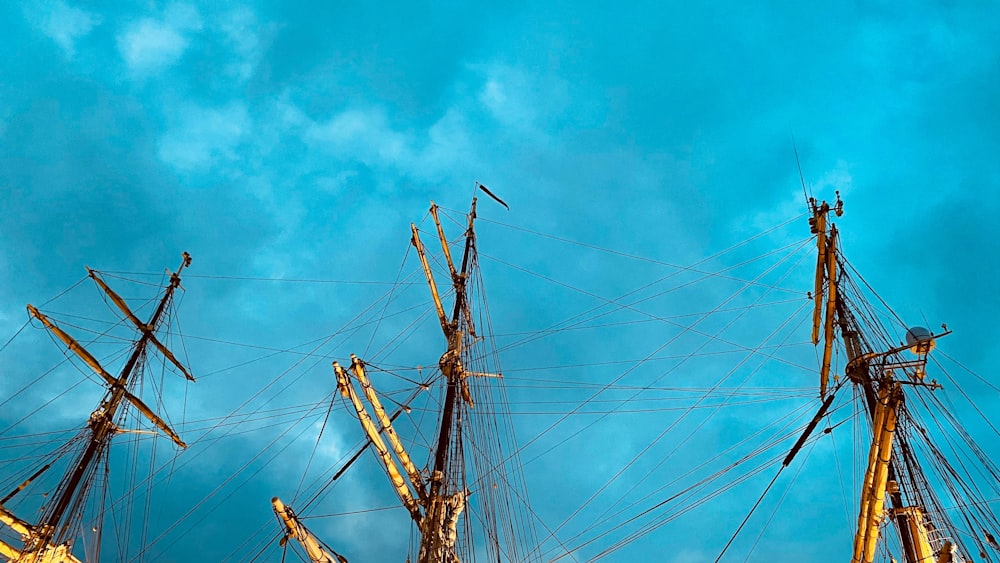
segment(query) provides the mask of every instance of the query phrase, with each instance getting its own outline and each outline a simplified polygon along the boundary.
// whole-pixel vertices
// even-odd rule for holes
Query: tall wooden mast
[[[468,220],[461,265],[456,269],[438,214],[438,207],[432,203],[431,212],[455,293],[455,304],[448,318],[418,230],[411,223],[411,241],[417,252],[431,295],[435,312],[446,340],[446,350],[438,362],[446,385],[437,441],[433,449],[429,472],[418,470],[395,431],[392,424],[366,374],[364,362],[352,354],[350,369],[345,369],[337,362],[333,362],[338,388],[344,398],[349,400],[395,491],[421,533],[417,563],[460,563],[456,550],[458,522],[464,510],[469,491],[465,489],[465,470],[461,444],[462,402],[472,408],[473,402],[466,377],[490,374],[466,372],[461,358],[468,341],[476,339],[473,317],[469,308],[467,284],[475,253],[474,221],[477,201],[473,199]],[[275,511],[285,528],[285,541],[289,538],[298,540],[313,563],[347,561],[343,557],[322,545],[301,523],[291,508],[275,497],[272,502]],[[374,415],[370,414],[354,385],[355,379],[359,383]]]
[[[148,322],[141,322],[122,299],[103,280],[98,273],[88,268],[89,276],[142,334],[135,343],[125,365],[117,376],[111,375],[81,344],[33,306],[27,306],[30,315],[38,320],[103,379],[108,388],[104,399],[92,413],[88,422],[89,435],[85,446],[69,467],[56,489],[53,500],[44,506],[38,524],[33,525],[15,516],[0,503],[0,521],[22,536],[23,547],[17,548],[0,541],[0,553],[14,563],[78,563],[77,559],[70,553],[74,534],[81,524],[84,508],[98,467],[108,454],[111,438],[120,431],[115,419],[130,404],[182,448],[187,446],[164,420],[130,391],[150,345],[154,346],[189,379],[194,380],[172,353],[157,339],[155,332],[162,322],[166,311],[180,282],[180,272],[192,262],[190,256],[184,252],[181,265],[172,274],[165,292]],[[45,470],[47,466],[5,497],[6,502],[26,487]]]
[[[470,337],[475,338],[467,300],[467,276],[475,241],[474,226],[476,203],[474,198],[468,220],[461,269],[456,271],[437,213],[437,207],[432,203],[431,212],[437,229],[451,277],[455,296],[455,302],[450,322],[445,316],[431,271],[416,227],[412,225],[413,243],[417,251],[428,282],[448,348],[439,360],[439,367],[446,380],[446,395],[442,410],[439,434],[436,446],[424,519],[420,526],[422,533],[417,563],[450,563],[459,561],[454,552],[457,519],[464,507],[468,493],[464,488],[464,474],[457,476],[449,474],[454,468],[464,472],[463,460],[455,458],[460,452],[453,439],[462,423],[458,416],[460,399],[473,404],[461,358],[463,350],[463,321]]]
[[[816,345],[822,331],[824,348],[820,370],[820,394],[824,395],[828,387],[835,328],[839,328],[847,358],[845,377],[860,389],[872,424],[872,437],[865,474],[862,483],[851,563],[872,563],[882,530],[888,521],[895,525],[904,561],[908,563],[950,563],[954,546],[947,540],[932,541],[928,532],[931,528],[921,505],[906,502],[900,486],[901,467],[894,454],[906,445],[896,433],[897,425],[905,400],[903,385],[934,388],[936,384],[923,382],[928,353],[934,346],[934,339],[949,334],[948,330],[936,336],[924,329],[915,328],[908,331],[906,344],[878,352],[866,339],[860,323],[843,297],[840,284],[837,230],[828,217],[830,211],[842,215],[842,203],[838,195],[835,206],[810,200],[812,233],[817,237],[818,256],[815,283],[815,303],[812,338]],[[900,355],[907,350],[917,355],[915,360],[907,360]]]

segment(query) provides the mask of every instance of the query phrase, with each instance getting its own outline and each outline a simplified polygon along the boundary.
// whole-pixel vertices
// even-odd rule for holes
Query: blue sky
[[[946,349],[984,375],[992,358],[1000,178],[998,124],[1000,117],[1000,14],[991,1],[805,4],[565,3],[204,3],[6,2],[0,10],[0,219],[0,335],[13,335],[25,321],[24,303],[42,303],[82,277],[84,265],[108,271],[160,272],[186,250],[194,256],[191,275],[392,282],[408,247],[408,222],[421,220],[431,198],[447,209],[464,210],[478,180],[511,204],[509,212],[482,197],[480,239],[486,287],[497,332],[540,330],[599,303],[663,276],[668,269],[527,236],[509,225],[675,264],[690,264],[804,212],[792,139],[807,181],[820,198],[841,190],[848,213],[840,220],[847,257],[904,318],[933,327],[944,321],[957,332]],[[257,346],[291,347],[332,332],[384,291],[384,286],[256,282],[190,277],[180,313],[186,334]],[[308,429],[301,443],[204,516],[207,529],[188,530],[156,553],[158,560],[183,560],[205,541],[204,560],[220,560],[270,518],[268,499],[304,474],[317,429]],[[301,377],[275,400],[292,404],[330,393],[329,361],[280,355],[212,376],[181,392],[191,406],[187,419],[223,416],[281,373]],[[584,332],[545,344],[502,352],[504,366],[566,365],[650,354],[664,333]],[[578,459],[557,455],[526,467],[542,520],[556,526],[609,475],[587,475]],[[690,539],[722,513],[742,516],[759,486],[721,508],[697,513],[610,559],[627,561],[677,543],[676,561],[714,560],[734,525]],[[214,444],[165,504],[163,520],[175,518],[225,479],[225,461],[258,449],[274,436],[252,434]],[[358,561],[398,556],[407,534],[405,516],[381,525],[385,547],[356,541],[368,519],[346,531],[327,519],[314,520],[332,544]],[[41,331],[29,331],[32,340],[14,361],[5,350],[4,398],[59,355]],[[313,514],[392,504],[392,495],[378,475],[351,477],[350,489]],[[186,349],[196,375],[223,370],[257,357],[247,348],[195,340]],[[851,539],[831,534],[793,546],[807,561],[849,547]],[[356,442],[359,430],[345,423],[324,434],[329,461]],[[662,421],[616,418],[597,431],[609,442],[629,429]],[[84,310],[97,294],[83,286],[60,301],[59,311]],[[364,337],[321,351],[344,362],[367,345]],[[790,243],[809,235],[802,220],[764,243]],[[426,358],[405,365],[434,363],[441,341],[428,324]],[[684,297],[715,304],[734,289],[724,286]],[[783,285],[809,290],[809,259]],[[523,274],[507,262],[588,291],[588,295]],[[709,444],[750,419],[730,420],[702,438]],[[573,377],[604,382],[621,374],[592,368]],[[570,491],[553,489],[544,474],[565,474]],[[523,421],[518,436],[530,436],[540,422]],[[770,553],[789,551],[788,539],[772,541]],[[816,499],[805,495],[784,501],[806,507]],[[624,458],[644,442],[622,443]],[[566,380],[565,370],[538,377]]]

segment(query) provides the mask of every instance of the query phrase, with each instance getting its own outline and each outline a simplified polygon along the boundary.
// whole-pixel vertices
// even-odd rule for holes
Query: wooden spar
[[[69,545],[48,546],[37,551],[25,553],[24,550],[18,549],[0,540],[0,555],[8,558],[11,563],[83,563],[69,552]]]
[[[188,380],[194,382],[195,378],[188,372],[184,365],[179,362],[170,350],[160,342],[153,333],[154,327],[141,322],[130,309],[122,298],[115,293],[97,274],[98,273],[88,267],[87,270],[90,276],[97,284],[109,297],[112,301],[135,325],[139,330],[148,335],[149,342],[153,344],[161,353],[164,357],[177,367]]]
[[[145,332],[152,328],[139,320],[130,309],[122,298],[108,286],[96,272],[90,268],[85,266],[88,274],[95,282],[109,297],[122,312],[141,330]]]
[[[471,336],[475,337],[475,327],[468,307],[460,307],[459,303],[464,297],[465,280],[464,279],[464,268],[463,274],[459,274],[455,267],[451,254],[449,245],[438,216],[438,208],[432,201],[430,211],[436,227],[443,252],[456,292],[463,291],[461,299],[458,293],[456,293],[456,314],[459,308],[464,310],[467,329]],[[473,223],[475,216],[475,209],[476,201],[474,197],[468,221],[467,237],[474,236]],[[465,254],[463,254],[463,262],[467,261],[468,257],[467,255],[469,248],[469,239],[467,238]],[[457,321],[457,317],[454,317],[453,321]],[[467,396],[466,400],[472,402]]]
[[[93,371],[99,375],[111,386],[115,386],[119,385],[119,380],[107,372],[91,354],[71,336],[56,325],[36,308],[28,303],[27,308],[29,314],[37,319],[58,338],[72,351],[78,355]]]
[[[158,427],[180,447],[187,448],[186,443],[182,441],[178,434],[161,418],[150,408],[146,405],[137,397],[124,389],[123,394],[125,399],[127,400],[149,420]]]
[[[27,305],[28,310],[31,315],[36,318],[72,350],[114,389],[123,385],[122,381],[108,373],[88,351],[67,333],[61,329],[32,305]],[[138,398],[122,388],[122,396],[131,403],[147,418],[182,448],[188,447],[169,425]]]
[[[463,256],[462,273],[463,278],[462,282],[463,292],[462,296],[463,304],[463,308],[469,334],[474,340],[476,337],[476,331],[470,308],[464,304],[467,298],[465,277],[467,270],[467,265],[475,240],[474,221],[476,217],[476,205],[477,199],[473,198],[469,215],[466,235],[466,242]],[[463,390],[466,400],[472,407],[472,400],[467,385],[463,378]]]
[[[430,211],[437,230],[446,262],[449,269],[450,276],[454,279],[458,275],[451,256],[450,249],[438,216],[438,207],[432,200],[431,204]]]
[[[394,428],[390,419],[380,401],[365,372],[364,364],[352,353],[352,371],[359,382],[365,395],[372,406],[374,413],[380,424],[417,493],[419,497],[426,498],[426,492],[422,477],[412,461]]]
[[[825,396],[829,380],[829,374],[832,356],[832,350],[834,342],[834,325],[838,295],[837,278],[837,257],[836,252],[837,232],[836,227],[831,226],[830,235],[827,241],[826,262],[825,266],[828,282],[824,339],[824,350],[820,378],[820,397]]]
[[[829,207],[824,201],[821,206],[813,208],[813,216],[810,221],[812,230],[817,237],[817,249],[818,253],[813,295],[814,303],[812,341],[814,345],[818,345],[822,313],[826,260],[827,247],[826,240],[826,220]]]
[[[4,524],[9,527],[15,532],[24,536],[29,536],[34,532],[33,527],[27,522],[19,518],[1,505],[0,506],[0,523]]]
[[[285,505],[278,497],[273,497],[271,502],[275,513],[285,526],[286,537],[298,540],[305,550],[311,563],[347,563],[347,559],[335,553],[331,553],[324,549],[317,538],[304,526],[290,507]]]
[[[837,308],[837,256],[836,252],[837,236],[836,226],[830,224],[828,236],[827,231],[828,215],[831,208],[825,201],[817,206],[814,199],[810,199],[810,207],[812,215],[809,220],[812,233],[816,235],[817,247],[817,261],[814,284],[813,298],[814,302],[812,332],[811,337],[814,345],[818,345],[821,325],[824,327],[824,349],[820,372],[820,397],[825,396],[829,383],[829,375],[834,339],[834,325]],[[838,193],[837,215],[841,213],[841,206]],[[824,307],[826,316],[823,323]]]
[[[0,556],[6,557],[10,560],[16,561],[20,555],[20,551],[12,546],[1,540],[0,541]]]
[[[897,417],[897,409],[902,397],[900,386],[896,381],[887,382],[880,390],[874,414],[873,429],[873,439],[869,455],[868,466],[861,494],[858,527],[855,538],[852,563],[871,563],[875,556],[880,524],[883,518],[886,487]]]
[[[412,518],[419,524],[422,518],[419,506],[402,475],[399,471],[373,421],[356,393],[347,373],[337,362],[333,362],[333,368],[337,378],[339,390],[343,396],[349,398],[356,410],[363,429],[376,450],[388,474],[392,484],[405,507],[410,513]]]
[[[875,475],[874,466],[877,462],[878,456],[878,443],[881,438],[881,429],[884,424],[886,410],[882,406],[881,398],[876,403],[876,407],[873,416],[873,432],[872,443],[869,449],[868,463],[861,488],[861,495],[859,503],[859,512],[857,528],[853,548],[852,563],[856,563],[862,560],[865,538],[868,528],[867,516],[869,512],[869,505],[872,497],[871,492]]]
[[[427,259],[426,254],[417,229],[415,225],[411,223],[412,238],[411,240],[417,252],[427,281],[431,291],[436,311],[442,328],[447,338],[452,330],[451,326],[447,320],[436,284]]]

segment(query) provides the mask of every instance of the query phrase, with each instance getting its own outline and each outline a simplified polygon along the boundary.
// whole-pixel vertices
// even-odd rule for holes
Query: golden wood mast
[[[456,548],[458,525],[470,493],[465,487],[465,463],[460,442],[462,425],[461,404],[473,407],[473,402],[467,377],[488,375],[465,370],[462,359],[466,346],[477,339],[468,301],[467,283],[475,249],[474,221],[476,216],[476,199],[473,200],[468,220],[461,264],[456,268],[438,214],[438,207],[432,203],[430,208],[452,283],[455,299],[450,318],[446,313],[417,228],[411,223],[412,243],[418,255],[447,346],[438,366],[446,384],[436,445],[433,449],[429,472],[423,473],[417,468],[396,432],[376,392],[366,374],[364,362],[352,354],[350,368],[345,369],[337,362],[333,362],[339,392],[352,404],[365,433],[402,504],[407,510],[420,533],[417,563],[460,563]],[[299,540],[313,563],[343,562],[347,559],[322,545],[301,523],[290,508],[276,497],[271,500],[275,511],[285,528],[285,537]],[[354,380],[359,384],[374,416],[368,410],[354,386]]]
[[[72,553],[73,541],[82,527],[83,514],[99,467],[107,462],[111,439],[121,431],[119,424],[128,408],[133,407],[181,448],[187,446],[168,424],[132,392],[138,373],[146,359],[148,349],[151,344],[189,380],[195,381],[186,369],[156,336],[156,331],[164,322],[167,309],[180,282],[180,272],[192,262],[190,256],[184,252],[181,265],[171,275],[168,286],[148,322],[143,322],[130,310],[125,301],[108,286],[96,271],[87,269],[91,278],[140,333],[124,366],[117,376],[110,374],[81,344],[31,304],[27,306],[30,316],[38,320],[98,375],[107,387],[105,397],[91,415],[87,423],[85,444],[75,459],[71,461],[49,502],[42,507],[42,515],[36,525],[14,515],[5,505],[49,469],[52,463],[45,466],[0,500],[0,522],[21,536],[21,547],[0,541],[0,554],[11,563],[81,563]]]
[[[852,563],[871,563],[876,556],[880,539],[889,524],[896,528],[903,559],[906,563],[949,563],[958,561],[958,549],[946,535],[947,523],[930,519],[921,499],[930,493],[927,483],[904,437],[896,431],[904,412],[905,398],[904,387],[935,389],[941,387],[937,383],[924,381],[929,352],[935,347],[935,339],[951,333],[946,330],[938,336],[919,326],[907,330],[905,344],[879,351],[861,323],[841,285],[844,267],[839,254],[837,229],[829,219],[829,213],[843,214],[839,193],[835,206],[810,200],[810,226],[817,239],[818,254],[815,285],[812,339],[818,346],[821,329],[823,334],[823,351],[820,372],[820,396],[827,394],[835,329],[839,329],[846,353],[845,377],[860,391],[871,420],[872,437],[860,493],[857,526],[853,544]],[[904,357],[905,352],[915,355],[915,359]]]

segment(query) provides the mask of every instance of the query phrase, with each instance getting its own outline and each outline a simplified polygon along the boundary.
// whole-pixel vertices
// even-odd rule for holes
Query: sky
[[[278,354],[260,361],[261,348],[288,349],[331,334],[387,290],[376,282],[396,281],[409,245],[409,222],[423,222],[431,199],[450,211],[445,226],[455,237],[479,181],[510,205],[509,212],[479,192],[479,242],[491,316],[498,333],[538,331],[672,272],[663,263],[689,265],[806,212],[796,155],[810,192],[829,201],[839,189],[847,212],[838,222],[846,255],[869,284],[910,324],[949,325],[948,353],[987,378],[991,377],[1000,186],[1000,42],[1000,9],[986,1],[797,3],[471,3],[135,2],[9,2],[0,8],[0,236],[0,338],[6,343],[27,321],[24,305],[45,303],[85,276],[84,265],[142,280],[177,266],[182,250],[193,256],[178,312],[193,373],[213,375],[188,387],[171,380],[169,392],[191,420],[227,416],[262,389],[280,404],[299,404],[333,392],[328,361],[375,348],[365,335],[329,341],[314,355]],[[275,462],[227,484],[233,461],[245,462],[285,427],[198,443],[178,457],[201,452],[173,478],[150,534],[158,535],[191,506],[200,506],[145,555],[149,561],[221,560],[269,521],[265,536],[279,534],[267,500],[340,457],[361,438],[348,419],[324,432],[314,453],[319,422],[311,418],[279,441],[302,434]],[[581,331],[501,351],[504,366],[565,366],[651,354],[671,333],[665,329]],[[675,561],[712,561],[762,487],[755,485],[739,496],[661,528],[608,560],[627,561],[659,554],[669,544]],[[524,468],[533,503],[546,527],[556,527],[614,472],[558,451]],[[408,526],[397,510],[394,519],[314,520],[316,529],[352,560],[403,560]],[[25,330],[3,354],[2,401],[62,356],[42,330]],[[392,504],[393,498],[369,454],[336,497],[312,508],[314,515]],[[591,435],[609,461],[630,458],[662,419],[621,416],[596,426]],[[809,561],[850,548],[850,539],[825,531],[814,541],[783,527],[749,559],[792,552]],[[53,311],[109,314],[96,289],[83,284],[52,304]],[[772,411],[744,412],[700,436],[703,452]],[[442,343],[431,322],[397,354],[425,343],[424,359],[398,359],[394,365],[434,365]],[[623,373],[592,367],[570,376],[565,370],[525,372],[542,379],[608,382]],[[804,218],[758,243],[790,244],[808,237]],[[808,257],[780,285],[810,291]],[[716,304],[734,290],[723,285],[682,299]],[[527,416],[514,419],[523,443],[546,424]],[[150,298],[152,288],[116,280],[129,300]],[[6,424],[28,410],[23,397],[0,410]],[[39,428],[72,418],[89,403],[52,414]],[[788,493],[789,506],[807,507],[817,499]],[[597,247],[661,262],[643,262],[593,250]],[[230,278],[325,280],[321,283],[269,282]],[[375,336],[407,327],[388,320]],[[281,560],[275,542],[263,560]],[[725,256],[704,268],[728,268]],[[815,384],[801,373],[796,388]]]

